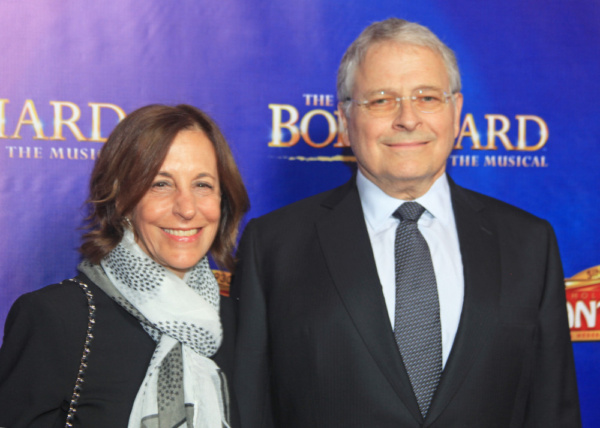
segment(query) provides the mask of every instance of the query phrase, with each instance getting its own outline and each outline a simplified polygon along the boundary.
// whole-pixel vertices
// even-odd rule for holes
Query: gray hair
[[[461,91],[460,73],[454,52],[447,46],[428,28],[419,24],[396,18],[390,18],[369,25],[349,47],[342,58],[337,75],[337,91],[338,101],[344,103],[350,99],[356,71],[358,67],[364,59],[369,48],[378,42],[391,41],[420,46],[429,48],[440,55],[447,71],[450,82],[450,89],[453,94]]]

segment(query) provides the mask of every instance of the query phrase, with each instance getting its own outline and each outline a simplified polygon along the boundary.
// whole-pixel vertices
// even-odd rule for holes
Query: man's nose
[[[399,105],[395,114],[394,120],[393,124],[394,128],[400,128],[405,129],[411,131],[417,128],[421,121],[421,117],[419,113],[416,109],[410,97],[404,97],[399,101]]]

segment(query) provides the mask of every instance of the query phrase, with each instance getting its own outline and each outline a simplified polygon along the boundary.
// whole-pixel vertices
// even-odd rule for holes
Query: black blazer
[[[0,353],[0,427],[17,428],[41,428],[64,427],[68,410],[81,360],[88,321],[88,304],[84,293],[78,285],[70,281],[64,281],[21,296],[13,305],[6,320],[4,340]],[[86,374],[74,426],[88,428],[112,428],[127,427],[133,403],[145,375],[156,344],[144,330],[139,322],[85,276],[81,274],[76,278],[85,282],[93,294],[96,308],[96,320]],[[232,338],[226,335],[220,350],[213,358],[222,369],[230,373]],[[229,299],[221,298],[221,313],[227,330],[232,311]],[[231,412],[233,426],[237,426],[237,413]]]
[[[64,427],[67,414],[82,356],[88,321],[88,304],[84,293],[78,285],[70,281],[64,281],[21,296],[13,305],[6,320],[4,340],[0,353],[0,426],[14,428],[37,428]],[[122,308],[81,273],[77,279],[83,279],[94,296],[96,308],[96,319],[85,378],[74,425],[87,428],[126,427],[133,403],[156,345],[137,320]]]
[[[563,276],[556,240],[550,224],[503,202],[464,189],[451,182],[451,194],[464,268],[465,292],[463,308],[456,338],[427,418],[423,421],[393,336],[354,179],[345,185],[288,206],[248,223],[240,243],[239,262],[230,293],[237,303],[237,333],[233,380],[243,428],[271,427],[302,428],[492,427],[580,427],[577,389],[567,319]]]

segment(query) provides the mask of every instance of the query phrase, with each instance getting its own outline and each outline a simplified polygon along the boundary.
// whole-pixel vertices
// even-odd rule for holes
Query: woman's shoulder
[[[56,305],[63,307],[67,304],[75,304],[83,307],[88,305],[88,296],[104,304],[113,302],[95,283],[82,273],[72,278],[66,279],[58,283],[48,285],[34,291],[29,292],[22,295],[15,301],[15,305],[36,305],[56,307]],[[89,290],[89,294],[85,293]]]
[[[72,338],[84,337],[86,327],[90,317],[90,304],[94,307],[96,316],[100,314],[102,319],[111,319],[115,313],[121,311],[120,307],[94,283],[81,273],[76,277],[43,287],[37,290],[23,294],[13,304],[6,319],[5,328],[5,341],[8,336],[29,336],[33,334],[44,336],[49,335],[53,337]]]
[[[67,280],[60,283],[52,284],[31,292],[26,293],[22,295],[16,300],[12,306],[6,321],[6,327],[8,328],[16,318],[20,318],[32,316],[36,319],[45,319],[47,315],[55,314],[60,316],[50,318],[76,317],[86,313],[78,310],[78,306],[83,310],[87,304],[85,296],[76,283]]]
[[[57,299],[62,299],[66,298],[73,299],[80,297],[81,292],[78,285],[69,279],[67,279],[57,283],[48,285],[33,291],[25,293],[18,298],[17,301],[34,302],[39,302],[39,303],[55,301]]]

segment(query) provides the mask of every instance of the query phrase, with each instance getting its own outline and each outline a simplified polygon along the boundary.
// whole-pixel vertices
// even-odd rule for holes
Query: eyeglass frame
[[[385,117],[386,113],[390,115],[398,112],[402,105],[402,101],[406,99],[411,100],[411,106],[421,113],[430,114],[434,114],[440,111],[423,111],[413,104],[418,100],[418,95],[411,95],[407,96],[392,96],[392,98],[395,102],[395,107],[381,115]],[[350,102],[355,104],[360,107],[364,107],[369,112],[374,112],[368,106],[369,101],[367,100],[360,101],[352,98],[347,98],[345,102]],[[451,92],[442,91],[443,97],[442,107],[448,104],[448,99],[452,99],[454,103],[454,97],[459,91]],[[372,95],[382,94],[397,95],[391,91],[382,90],[373,92]],[[417,89],[416,92],[423,91],[426,89]],[[373,114],[377,116],[377,113]]]

